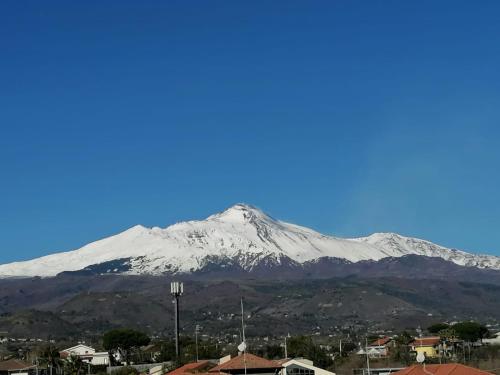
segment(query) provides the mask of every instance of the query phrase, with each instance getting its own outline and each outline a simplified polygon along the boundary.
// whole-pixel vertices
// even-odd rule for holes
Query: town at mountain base
[[[32,363],[26,360],[12,359],[0,361],[0,374],[5,375],[15,374],[34,375],[53,373],[59,374],[69,373],[82,374],[86,368],[88,372],[106,369],[108,374],[119,375],[257,375],[336,375],[337,371],[344,374],[347,369],[340,365],[336,370],[332,359],[324,369],[326,363],[317,363],[309,358],[297,357],[265,358],[245,351],[234,355],[229,354],[218,359],[198,359],[192,362],[181,360],[162,361],[162,346],[157,343],[143,346],[131,347],[137,358],[145,358],[139,363],[133,363],[125,362],[120,349],[101,352],[97,352],[95,348],[84,344],[78,344],[69,348],[50,353],[55,357],[49,359],[48,364]],[[380,363],[375,358],[370,367],[370,360],[367,358],[367,366],[359,368],[349,368],[351,374],[358,375],[366,374],[373,375],[495,375],[495,369],[489,371],[454,362],[439,364],[432,363],[428,364],[423,363],[400,367],[396,366],[386,367],[380,367]],[[376,346],[388,348],[392,339],[388,338],[385,344]],[[41,358],[45,363],[44,352]]]

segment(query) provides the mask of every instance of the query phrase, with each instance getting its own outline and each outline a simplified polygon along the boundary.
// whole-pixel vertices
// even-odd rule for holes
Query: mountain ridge
[[[221,212],[211,215],[204,220],[194,220],[176,223],[165,228],[136,225],[122,232],[88,244],[76,250],[53,254],[31,260],[0,265],[0,277],[30,277],[34,276],[51,277],[63,272],[79,271],[93,266],[128,258],[129,267],[121,269],[119,273],[160,275],[165,274],[188,274],[202,270],[205,266],[219,263],[238,264],[246,273],[263,266],[270,268],[285,265],[299,266],[325,258],[338,258],[354,263],[367,260],[378,261],[385,258],[415,255],[441,258],[462,266],[500,270],[500,257],[474,254],[459,250],[446,248],[425,240],[402,236],[395,233],[375,233],[367,237],[343,238],[325,235],[308,228],[275,219],[254,206],[242,203],[238,203]]]

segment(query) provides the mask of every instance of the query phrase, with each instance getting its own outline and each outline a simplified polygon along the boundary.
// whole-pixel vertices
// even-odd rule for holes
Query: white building
[[[94,348],[81,344],[80,344],[73,347],[60,351],[61,358],[67,358],[71,356],[77,356],[81,358],[83,362],[88,363],[92,365],[109,365],[109,352],[97,352]]]
[[[500,332],[499,332],[495,334],[494,334],[492,338],[484,339],[482,339],[483,344],[494,345],[500,345]]]
[[[335,373],[322,369],[318,367],[314,366],[313,362],[309,360],[301,358],[297,358],[295,359],[286,360],[283,364],[282,362],[283,370],[281,371],[282,375],[335,375]]]

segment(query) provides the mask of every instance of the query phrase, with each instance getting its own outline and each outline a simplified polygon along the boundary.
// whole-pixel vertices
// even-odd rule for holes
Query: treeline
[[[315,366],[326,368],[331,368],[334,363],[332,358],[327,351],[318,344],[309,336],[295,336],[297,337],[292,337],[287,340],[287,352],[286,354],[288,358],[306,358],[314,362]],[[267,345],[266,347],[255,350],[255,354],[270,359],[281,359],[285,358],[285,350],[284,345]],[[346,355],[356,347],[353,343],[345,343],[343,347],[344,356]],[[339,347],[331,348],[330,352],[339,352],[340,348]]]
[[[105,350],[114,353],[120,353],[124,362],[128,364],[132,362],[138,363],[142,363],[150,361],[161,362],[176,361],[175,344],[174,340],[158,340],[152,343],[148,336],[144,333],[129,329],[115,329],[104,334],[103,339],[103,346]],[[180,362],[185,363],[195,361],[199,358],[219,358],[221,355],[220,347],[217,342],[210,340],[198,340],[198,344],[192,337],[180,336]],[[146,353],[140,348],[152,344]]]
[[[462,322],[456,323],[451,325],[446,323],[438,323],[431,326],[427,329],[429,333],[438,335],[445,339],[458,339],[469,342],[473,342],[489,337],[490,333],[486,326],[476,322],[471,321],[469,322]]]

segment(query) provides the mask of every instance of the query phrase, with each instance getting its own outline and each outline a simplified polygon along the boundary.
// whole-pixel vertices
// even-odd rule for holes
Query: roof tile
[[[392,375],[425,375],[429,374],[440,375],[493,375],[492,373],[470,367],[459,364],[443,364],[439,365],[426,365],[424,371],[424,366],[420,365],[415,365],[399,371]]]
[[[272,368],[277,369],[282,368],[282,365],[277,362],[270,360],[248,353],[239,355],[226,362],[215,367],[208,372],[222,372],[247,368],[247,369],[268,368]]]

